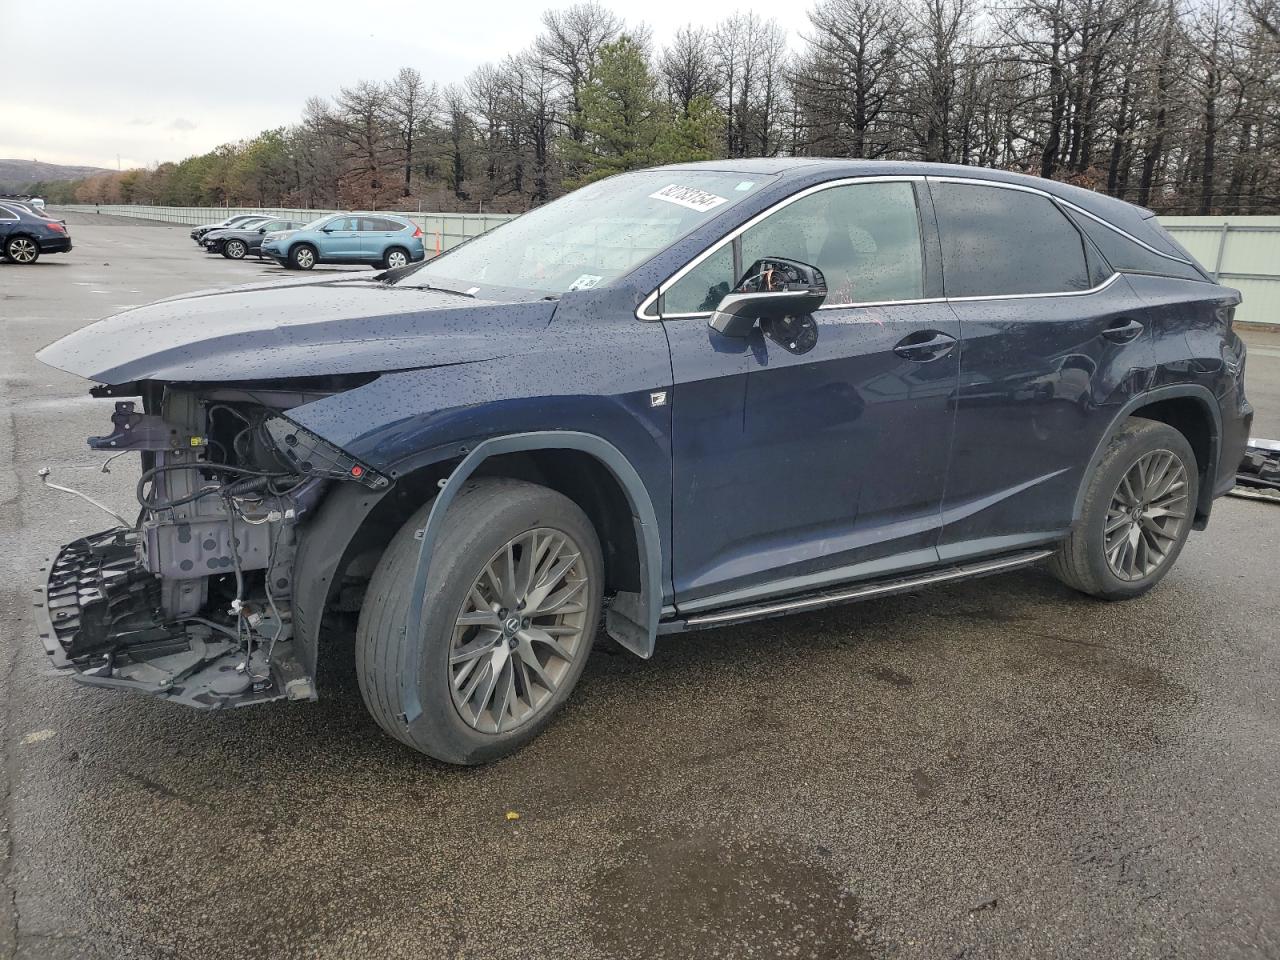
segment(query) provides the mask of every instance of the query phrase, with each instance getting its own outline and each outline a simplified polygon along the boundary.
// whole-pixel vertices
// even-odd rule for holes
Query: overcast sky
[[[399,3],[335,2],[215,2],[188,0],[60,0],[56,2],[0,0],[0,36],[27,78],[18,85],[11,70],[0,87],[0,157],[113,167],[137,167],[181,158],[297,120],[309,95],[329,95],[359,79],[386,80],[402,66],[415,66],[429,82],[455,82],[477,66],[528,46],[538,31],[542,9],[569,4],[535,0],[477,0],[460,4],[403,0]],[[601,0],[631,23],[646,21],[660,44],[691,20],[708,26],[740,9],[756,9],[768,17],[783,9],[753,0]]]

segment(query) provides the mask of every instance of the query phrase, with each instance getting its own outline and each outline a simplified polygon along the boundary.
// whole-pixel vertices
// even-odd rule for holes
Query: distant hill
[[[11,159],[0,159],[0,189],[12,190],[38,182],[77,180],[98,173],[107,172],[107,168],[87,166],[64,165],[27,160]]]

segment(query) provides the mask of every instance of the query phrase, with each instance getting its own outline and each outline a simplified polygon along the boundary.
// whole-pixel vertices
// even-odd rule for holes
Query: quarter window
[[[1201,281],[1205,278],[1190,264],[1157,255],[1119,233],[1082,214],[1075,214],[1075,221],[1086,235],[1097,245],[1112,267],[1121,272],[1159,275]]]
[[[911,182],[879,182],[845,185],[818,191],[792,202],[744,232],[740,238],[739,270],[764,257],[781,257],[815,265],[824,273],[828,287],[827,306],[923,298],[923,260],[919,218]],[[710,312],[737,281],[732,246],[726,243],[663,294],[663,315]]]
[[[1086,290],[1091,286],[1083,237],[1049,198],[1024,191],[979,185],[930,182],[941,238],[945,289],[948,297],[969,297],[1059,293]]]

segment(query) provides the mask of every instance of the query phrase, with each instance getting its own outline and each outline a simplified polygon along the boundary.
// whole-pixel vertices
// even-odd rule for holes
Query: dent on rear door
[[[1147,389],[1154,363],[1153,338],[1145,306],[1120,276],[1103,289],[1088,295],[954,302],[964,339],[954,450],[945,503],[941,552],[944,558],[1017,546],[1058,535],[1072,524],[1076,495],[1092,456],[1123,404]],[[1129,319],[1145,322],[1142,333],[1127,343],[1112,342],[1104,331]]]

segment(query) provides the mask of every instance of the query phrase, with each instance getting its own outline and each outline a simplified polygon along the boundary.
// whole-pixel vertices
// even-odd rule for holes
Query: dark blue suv
[[[88,440],[93,449],[140,451],[139,520],[65,545],[47,570],[42,632],[48,654],[88,684],[134,689],[201,708],[314,697],[321,662],[353,656],[367,707],[393,737],[444,761],[475,764],[509,752],[542,730],[576,684],[600,623],[621,646],[648,658],[660,636],[776,616],[1045,562],[1069,586],[1107,600],[1139,596],[1160,580],[1233,480],[1253,414],[1243,392],[1244,346],[1231,327],[1239,293],[1219,285],[1143,209],[1059,183],[970,167],[787,159],[697,164],[624,174],[589,186],[416,267],[176,298],[105,319],[45,348],[41,360],[97,382],[93,395],[118,399],[110,433]]]

